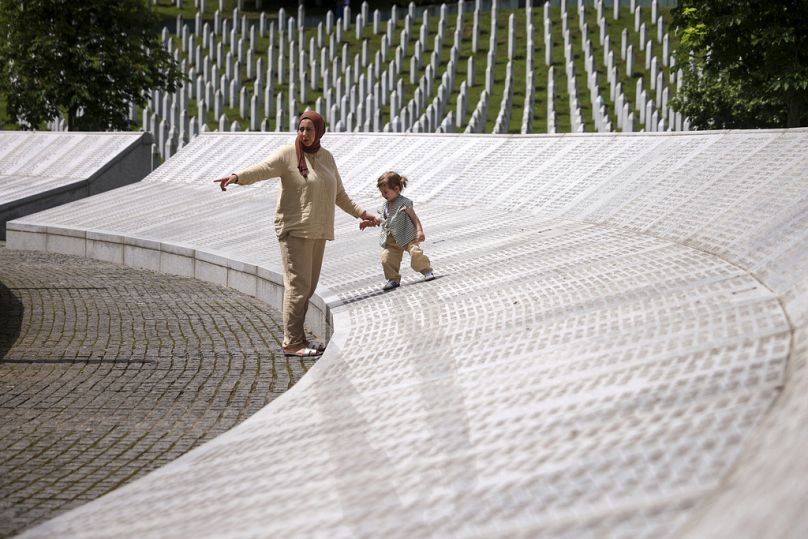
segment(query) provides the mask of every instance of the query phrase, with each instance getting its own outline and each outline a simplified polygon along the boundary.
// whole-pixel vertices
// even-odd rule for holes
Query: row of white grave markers
[[[527,0],[525,7],[526,23],[525,28],[527,45],[526,50],[525,77],[525,97],[523,107],[523,112],[520,127],[520,134],[533,133],[533,108],[535,100],[534,69],[534,48],[532,16],[532,0]]]
[[[364,107],[366,108],[367,118],[365,122],[364,128],[369,129],[377,129],[378,119],[378,114],[374,118],[372,114],[376,112],[372,110],[374,103],[382,102],[385,103],[388,99],[388,91],[382,91],[380,97],[376,99],[368,98],[365,102]],[[351,113],[353,113],[354,117],[346,117],[350,115],[342,114],[341,113],[339,122],[335,120],[332,116],[331,121],[336,124],[336,129],[353,127],[351,125],[339,125],[340,121],[346,124],[350,122],[352,125],[357,118],[358,115],[360,121],[358,122],[357,129],[362,129],[363,127],[361,121],[365,114],[363,114],[363,105],[359,104],[356,108],[352,108]],[[236,91],[241,90],[240,103],[240,107],[239,107],[242,117],[255,117],[255,114],[245,113],[247,100],[245,95],[243,89],[239,88],[240,83],[239,79],[234,81],[230,81],[231,90],[229,93],[229,98],[228,103],[234,106]],[[449,65],[453,68],[449,70],[449,81],[451,84],[454,76],[454,67],[459,59],[457,53],[453,53],[454,59]],[[432,80],[434,77],[434,69],[432,70],[427,69],[425,76],[425,79],[428,84],[426,85],[431,89],[432,87]],[[437,101],[432,104],[436,107],[440,107],[445,100],[442,96],[438,96]],[[294,26],[290,26],[289,34],[290,36],[290,47],[294,47],[294,41],[291,35],[294,31]],[[435,37],[436,41],[442,41],[443,37],[443,28],[446,27],[442,25],[438,36]],[[272,106],[272,100],[264,98],[265,105],[265,109],[270,109]],[[235,33],[235,27],[231,32],[231,41],[230,46],[232,47],[236,40]],[[250,108],[252,112],[256,108],[255,104],[257,92],[252,96],[252,105]],[[433,53],[433,58],[432,65],[436,65],[436,62],[439,57],[439,51]],[[468,69],[470,73],[473,73],[473,58],[470,58],[468,64]],[[365,14],[363,14],[358,17],[357,26],[362,26],[362,22]],[[224,96],[228,96],[228,89],[226,85],[222,85],[223,87]],[[290,98],[290,105],[293,109],[296,103],[294,99]],[[334,106],[330,107],[331,112],[336,112],[338,109]],[[374,17],[374,19],[378,24],[379,18],[377,12]],[[294,112],[290,110],[290,123],[291,123]],[[248,75],[251,68],[251,64],[248,59]],[[305,88],[305,81],[301,81],[300,87]],[[462,20],[462,11],[458,15],[458,20]],[[320,103],[319,102],[315,105],[317,109],[321,109]],[[282,121],[282,117],[279,111],[278,114],[278,120]],[[229,62],[227,65],[226,71],[231,71]],[[455,39],[457,42],[459,32],[457,30]],[[282,60],[283,56],[279,54],[279,64]],[[305,95],[301,95],[301,101],[305,101]],[[419,105],[418,109],[423,109],[423,105],[419,102]],[[423,29],[428,32],[428,26],[424,25]],[[337,25],[337,33],[339,33],[341,26]],[[249,60],[251,51],[247,51],[247,56]],[[283,76],[283,70],[280,70],[279,77]],[[390,98],[395,98],[394,94],[391,91]],[[434,125],[436,122],[430,120],[429,124]],[[422,45],[415,50],[423,50]],[[382,45],[382,49],[384,49],[385,41],[383,40]],[[283,21],[283,17],[281,14],[279,21]],[[237,50],[243,50],[243,47],[237,47]],[[395,118],[391,116],[391,122],[394,122]],[[255,125],[251,125],[251,129],[256,129]],[[360,85],[360,93],[362,88],[364,88],[364,85]],[[294,95],[294,91],[290,90],[290,94]],[[327,92],[326,96],[327,100],[330,96]],[[460,4],[460,10],[462,10],[462,2]],[[239,71],[235,67],[232,71]],[[292,73],[293,77],[294,69],[290,69]],[[328,78],[324,76],[324,80],[328,81]],[[315,76],[311,76],[313,81],[316,77]],[[414,117],[414,114],[409,114],[409,116]],[[246,31],[244,26],[242,32]],[[226,73],[224,76],[228,81]],[[290,58],[294,58],[293,53]],[[269,58],[274,58],[271,54]],[[412,107],[410,107],[410,112],[412,112]],[[347,63],[344,59],[343,64]],[[345,48],[343,48],[343,53],[345,52]],[[261,71],[259,68],[258,70],[259,74]],[[446,78],[446,74],[444,74],[444,79]],[[445,83],[444,88],[448,86]],[[416,101],[422,101],[417,99],[416,95]],[[445,16],[441,19],[445,20]],[[405,28],[405,32],[409,31]],[[239,66],[237,62],[235,66]],[[472,79],[471,75],[468,79]],[[350,84],[346,84],[346,86],[350,86]],[[453,86],[449,83],[449,87]],[[348,74],[348,79],[351,79]],[[383,83],[386,82],[383,78]],[[280,99],[277,100],[280,104]],[[353,98],[351,102],[353,105]],[[360,99],[361,104],[363,100]],[[388,25],[389,28],[392,25]],[[399,90],[399,96],[401,93]],[[418,126],[421,128],[424,126]],[[418,60],[416,56],[416,61]]]
[[[550,66],[548,69],[547,80],[547,126],[546,133],[557,133],[557,118],[555,108],[555,93],[556,89],[555,84],[555,73],[554,66]]]
[[[244,112],[246,107],[245,102],[245,98],[244,93],[242,88],[242,93],[240,101],[240,109],[242,117],[247,117],[247,113]],[[231,82],[230,103],[233,107],[233,101],[235,97],[235,91],[232,91],[233,85],[237,88],[240,82],[237,78],[236,80]],[[255,106],[256,96],[254,95],[252,99],[252,104],[251,109],[254,111],[256,107]],[[271,106],[271,102],[268,98],[266,101],[269,104],[265,107],[268,108]],[[235,41],[235,37],[231,37],[231,45]],[[223,89],[226,93],[227,87],[223,83]],[[216,100],[217,106],[222,100]],[[250,128],[254,129],[256,128],[253,123]],[[228,67],[227,71],[230,72],[230,68],[228,63]],[[251,116],[254,118],[256,115],[253,113]],[[359,114],[361,115],[361,109],[358,110]],[[429,78],[429,72],[427,72],[427,78]],[[290,100],[293,106],[295,102]],[[291,27],[290,28],[290,36],[292,32]],[[233,35],[235,32],[235,27],[233,30]],[[341,119],[345,122],[345,117]],[[319,110],[319,101],[317,107]],[[217,110],[216,115],[219,116],[218,112]],[[472,69],[470,64],[470,70]],[[387,95],[384,92],[383,95]],[[280,104],[280,99],[278,101]],[[434,123],[433,121],[429,123]],[[282,20],[282,17],[279,18]],[[277,108],[280,110],[280,107]]]
[[[497,2],[493,0],[490,9],[490,21],[489,44],[486,60],[484,86],[465,131],[469,133],[482,133],[487,123],[489,100],[493,90],[497,47]],[[477,2],[473,15],[472,50],[475,54],[479,49],[480,2]],[[473,82],[473,57],[469,57],[468,64],[468,79],[470,86]]]
[[[570,119],[570,123],[572,132],[583,132],[584,128],[584,124],[581,109],[579,105],[576,83],[576,70],[574,62],[574,53],[570,35],[569,26],[568,13],[565,7],[565,3],[562,2],[561,18],[565,66],[565,70],[567,81],[567,90],[569,103]]]
[[[239,117],[249,121],[249,130],[267,130],[272,117],[276,131],[294,126],[300,105],[308,102],[309,89],[322,92],[313,107],[325,117],[331,130],[415,131],[458,130],[481,133],[487,122],[497,54],[497,1],[491,2],[491,28],[483,92],[470,116],[469,90],[474,84],[474,55],[465,60],[466,78],[456,84],[465,3],[459,0],[450,60],[441,66],[441,52],[447,40],[447,4],[441,6],[437,33],[429,35],[429,10],[421,12],[419,35],[412,46],[409,38],[414,36],[415,6],[411,2],[403,17],[404,29],[395,35],[399,12],[394,5],[385,28],[378,9],[371,14],[366,1],[356,16],[354,30],[359,41],[371,23],[374,34],[382,34],[380,48],[371,59],[367,40],[362,40],[361,51],[353,55],[342,39],[351,28],[350,9],[336,22],[331,11],[315,30],[303,27],[304,9],[300,5],[296,20],[280,8],[276,24],[262,13],[257,24],[250,24],[237,6],[230,20],[217,10],[212,21],[203,21],[203,7],[199,7],[191,27],[178,18],[178,48],[165,30],[163,44],[190,77],[192,83],[167,96],[153,91],[149,106],[141,112],[143,128],[154,133],[162,155],[167,156],[206,128],[209,112],[213,112],[220,130],[237,130],[241,124],[224,116],[224,107],[237,109]],[[607,108],[613,106],[618,130],[634,130],[634,111],[647,130],[682,128],[684,122],[668,108],[670,94],[651,41],[640,39],[639,50],[644,51],[651,82],[647,90],[639,78],[636,103],[629,103],[622,90],[617,63],[608,34],[603,0],[596,0],[599,34],[609,86],[609,98],[600,95],[596,62],[586,26],[584,2],[578,0],[578,12],[585,58],[585,74],[596,130],[613,130]],[[561,3],[564,55],[572,131],[585,130],[577,91],[572,44],[569,37],[567,1]],[[532,2],[527,1],[527,40],[526,87],[520,132],[532,132],[535,94],[534,32],[532,26]],[[508,132],[513,105],[513,62],[516,44],[514,16],[508,17],[508,69],[493,132]],[[546,131],[556,131],[555,72],[552,67],[552,22],[549,2],[543,5],[543,36],[548,90]],[[621,40],[621,56],[629,78],[634,71],[634,46],[624,30]],[[657,41],[662,43],[662,66],[671,67],[668,34],[663,33],[664,21],[656,15]],[[473,51],[479,50],[481,1],[477,0],[471,19]],[[269,37],[266,62],[256,54],[257,37]],[[416,85],[413,96],[406,101],[401,77],[408,68],[409,82]],[[644,38],[645,26],[640,20],[640,7],[631,2],[637,32]],[[189,102],[196,100],[197,115],[188,119]],[[458,88],[456,107],[448,111],[454,88]],[[671,72],[670,82],[681,85],[681,74]],[[430,56],[424,56],[425,44],[435,43]],[[250,85],[242,81],[242,65],[248,79],[256,79]],[[613,16],[619,16],[620,1],[614,2]],[[130,106],[130,119],[137,120],[137,109]],[[389,118],[382,118],[381,108],[389,107]],[[409,66],[402,65],[409,55]]]
[[[669,90],[665,85],[657,57],[652,54],[652,42],[644,39],[644,23],[640,23],[639,6],[632,6],[635,14],[635,26],[640,32],[640,49],[645,51],[645,69],[650,72],[651,90],[656,90],[656,96],[647,96],[642,87],[642,79],[638,79],[637,95],[635,109],[639,114],[640,123],[649,131],[681,129],[682,123],[668,107]],[[613,104],[618,128],[628,132],[634,129],[634,119],[633,112],[623,92],[608,32],[606,19],[603,12],[603,0],[596,0],[595,5],[599,30],[599,41],[603,51],[603,63],[606,67],[607,78],[609,85],[609,100]],[[596,78],[595,60],[591,55],[591,48],[585,44],[586,63],[593,106],[593,118],[599,130],[606,130],[610,127],[603,104],[605,99],[600,96]],[[628,32],[624,30],[621,37],[621,57],[626,63],[626,78],[632,77],[635,71],[634,64],[633,45],[628,43]],[[663,22],[661,17],[656,17],[659,41],[663,43],[663,65],[673,67],[676,63],[669,60],[669,35],[663,33]],[[579,25],[583,35],[587,32],[583,5],[579,0]],[[681,77],[680,73],[672,73],[671,80]],[[619,3],[613,14],[618,16]]]
[[[371,95],[365,96],[365,89],[374,85],[365,86],[362,74],[356,84],[352,84],[347,45],[343,45],[341,62],[336,53],[337,48],[335,44],[341,41],[341,32],[349,28],[347,22],[338,21],[335,33],[328,32],[330,37],[328,49],[324,43],[322,22],[318,27],[318,45],[322,45],[320,57],[329,59],[334,67],[334,74],[341,71],[342,66],[348,66],[345,70],[344,96],[342,77],[336,77],[333,81],[336,91],[336,107],[330,107],[334,94],[328,86],[330,81],[326,61],[320,62],[322,71],[318,70],[314,37],[309,42],[310,65],[306,68],[307,59],[303,45],[305,41],[305,31],[302,26],[296,25],[294,18],[287,18],[283,9],[279,10],[277,40],[278,52],[275,56],[275,24],[265,26],[263,15],[259,23],[259,31],[262,35],[268,30],[270,44],[267,55],[268,63],[265,80],[262,75],[264,71],[260,59],[256,64],[256,79],[251,97],[241,85],[239,60],[232,68],[232,50],[243,51],[242,41],[236,44],[236,23],[238,18],[234,12],[234,24],[228,42],[219,42],[218,51],[226,44],[232,49],[225,60],[224,73],[219,85],[216,70],[221,64],[221,53],[216,55],[217,64],[211,67],[206,61],[202,75],[198,75],[198,86],[207,85],[206,100],[199,91],[197,98],[200,110],[205,111],[205,102],[210,102],[212,92],[215,110],[214,114],[219,120],[219,129],[225,129],[228,123],[221,113],[221,103],[225,98],[230,107],[235,107],[237,93],[239,116],[250,119],[250,130],[259,130],[258,119],[271,117],[274,108],[276,130],[295,124],[298,109],[297,100],[307,102],[307,81],[312,89],[320,89],[319,80],[323,80],[323,88],[327,103],[325,107],[337,112],[350,99],[354,115],[359,114],[361,120],[365,117],[363,107],[374,108],[377,101]],[[250,48],[246,54],[248,78],[252,73],[252,53],[255,41],[255,26],[250,28]],[[213,37],[221,30],[227,40],[227,21],[214,16]],[[284,105],[283,92],[279,91],[272,99],[276,79],[280,85],[288,82],[288,109]],[[361,60],[358,54],[354,59],[353,73],[359,73],[361,68],[367,65],[366,42],[365,53]],[[367,122],[378,128],[378,116],[373,117],[373,110],[367,112]],[[319,97],[315,105],[318,111],[325,113],[323,99]],[[331,30],[334,17],[330,12],[325,24]],[[345,123],[356,121],[355,115],[347,119],[343,113],[340,119]],[[202,39],[204,44],[211,32],[205,27]],[[242,18],[242,34],[246,35],[246,20]],[[297,49],[299,49],[300,69],[296,67]],[[260,129],[266,129],[268,124],[266,118],[261,124]],[[288,57],[288,78],[283,61]],[[238,123],[234,122],[229,129],[238,129]],[[301,7],[298,12],[299,20],[303,16]],[[356,105],[356,100],[360,100],[364,105]],[[211,46],[216,39],[209,39]],[[361,14],[358,18],[361,27]],[[370,70],[368,76],[373,77]]]
[[[603,62],[605,66],[609,85],[609,100],[601,96],[591,44],[588,40],[588,30],[585,20],[585,9],[583,0],[578,0],[579,26],[584,37],[582,46],[586,55],[585,65],[587,85],[592,105],[592,118],[598,131],[612,131],[613,127],[607,111],[607,103],[614,105],[618,128],[628,131],[634,130],[634,111],[630,109],[622,87],[608,33],[603,0],[596,0],[594,4],[598,16],[599,42],[603,50]],[[649,114],[648,130],[681,128],[681,119],[677,123],[667,106],[668,94],[656,58],[650,52],[650,42],[640,49],[646,51],[646,70],[651,72],[652,88],[657,90],[656,98],[650,108],[647,101],[642,109],[638,108],[642,116],[642,124],[646,124],[644,112],[651,108],[660,109],[661,115]],[[568,78],[570,105],[573,131],[582,131],[584,127],[575,82],[575,68],[572,64],[572,49],[565,47],[565,58]],[[668,34],[663,33],[664,23],[654,3],[652,7],[653,19],[657,27],[657,40],[663,44],[663,63],[666,67],[676,65],[670,55]],[[550,3],[544,3],[544,26],[545,62],[548,66],[552,63],[552,49]],[[554,98],[555,84],[553,73],[548,73],[548,132],[554,132],[556,119]],[[528,119],[532,117],[531,91],[527,88],[521,132],[529,132]],[[494,132],[502,132],[502,119],[509,103],[508,97],[511,93],[507,87],[507,76],[499,120],[495,122]],[[532,32],[528,22],[526,30],[528,37],[528,73],[532,76]],[[631,8],[637,22],[637,29],[644,31],[646,25],[640,23],[640,7],[631,2]],[[633,55],[628,54],[627,76],[631,77],[634,72]],[[625,59],[629,32],[623,31],[622,59]],[[613,18],[619,18],[620,2],[613,3]],[[566,22],[566,2],[561,2],[562,24]],[[568,29],[564,26],[565,44],[570,44]],[[487,89],[491,90],[490,75],[487,71]],[[681,74],[671,73],[671,81],[676,80]],[[525,9],[529,14],[532,7],[528,1]],[[533,88],[531,80],[527,87]],[[533,20],[528,14],[527,20]],[[662,122],[667,116],[668,122]]]
[[[449,60],[447,64],[434,98],[422,115],[413,126],[413,130],[417,132],[451,132],[455,130],[453,113],[446,114],[448,101],[453,92],[454,80],[456,73],[456,64],[459,60],[459,45],[460,35],[459,31],[462,26],[462,19],[458,18]],[[429,67],[436,73],[440,66],[440,57],[447,25],[447,8],[444,3],[441,7],[437,34],[434,39],[435,43]]]

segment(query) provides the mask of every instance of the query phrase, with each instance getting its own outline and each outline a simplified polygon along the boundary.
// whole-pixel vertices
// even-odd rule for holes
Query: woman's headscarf
[[[305,119],[309,119],[313,122],[315,133],[315,141],[309,146],[303,146],[299,132],[295,140],[295,146],[298,163],[298,168],[301,174],[306,178],[308,174],[308,169],[305,162],[304,153],[316,153],[320,148],[320,140],[325,132],[325,124],[324,120],[320,114],[314,111],[305,111],[300,117],[298,124],[298,128],[301,121]]]

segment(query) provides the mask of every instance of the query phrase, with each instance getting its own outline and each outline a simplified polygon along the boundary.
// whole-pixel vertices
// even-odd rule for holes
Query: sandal
[[[325,346],[325,345],[315,341],[310,341],[306,343],[306,347],[324,352],[326,347]]]
[[[283,350],[284,356],[303,357],[317,357],[323,355],[323,350],[315,348],[308,347],[304,347],[296,350]]]

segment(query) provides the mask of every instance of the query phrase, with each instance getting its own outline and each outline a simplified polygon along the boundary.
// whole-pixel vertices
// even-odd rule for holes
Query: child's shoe
[[[430,281],[435,279],[435,276],[433,272],[431,271],[426,271],[422,273],[424,277],[424,281]]]
[[[392,290],[400,286],[400,285],[399,281],[397,281],[390,279],[392,280],[387,280],[387,281],[383,287],[383,290],[386,291]]]

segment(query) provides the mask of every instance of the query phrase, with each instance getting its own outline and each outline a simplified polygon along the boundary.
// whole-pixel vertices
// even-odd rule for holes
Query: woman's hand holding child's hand
[[[378,226],[378,220],[375,220],[365,219],[361,221],[360,220],[359,226],[360,230],[363,230],[368,227],[373,227]]]
[[[360,216],[361,222],[360,220],[359,227],[361,231],[368,227],[374,227],[379,225],[380,223],[379,217],[366,211]]]

